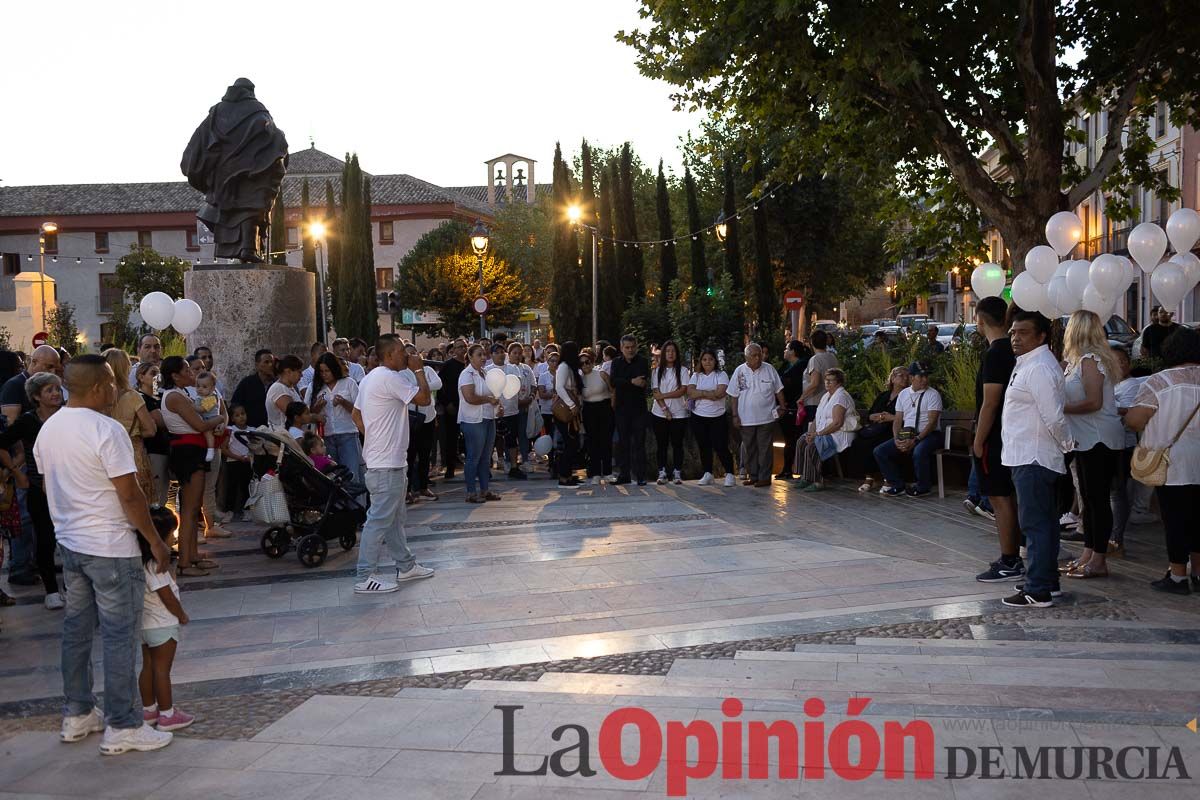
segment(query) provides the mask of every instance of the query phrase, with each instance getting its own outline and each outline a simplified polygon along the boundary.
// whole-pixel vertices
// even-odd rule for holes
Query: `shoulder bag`
[[[552,414],[555,420],[568,425],[573,428],[578,427],[579,421],[580,405],[577,392],[567,386],[567,391],[574,403],[574,409],[567,405],[558,394],[556,390],[552,405]]]
[[[1165,448],[1155,449],[1149,448],[1140,443],[1136,447],[1132,456],[1130,469],[1132,477],[1145,485],[1153,487],[1166,485],[1167,476],[1170,460],[1169,456],[1170,450],[1187,429],[1200,410],[1200,403],[1197,406],[1171,441]]]

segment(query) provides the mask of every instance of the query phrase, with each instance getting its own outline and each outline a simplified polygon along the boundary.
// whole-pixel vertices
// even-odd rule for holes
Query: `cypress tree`
[[[635,241],[639,239],[636,216],[632,166],[632,152],[630,142],[625,142],[622,148],[620,162],[621,188],[621,212],[625,219],[627,238]],[[630,253],[629,266],[630,291],[635,296],[641,298],[645,296],[644,262],[643,253],[640,247],[631,244],[629,248]]]
[[[761,197],[755,204],[753,214],[753,226],[755,262],[755,309],[757,317],[754,337],[759,341],[770,341],[774,331],[778,329],[780,311],[775,286],[774,275],[771,267],[768,234],[768,215],[766,202]],[[756,190],[761,187],[763,178],[760,159],[756,159],[753,166],[753,178]]]
[[[737,213],[734,174],[730,159],[726,157],[724,164],[724,196],[723,201],[726,230],[724,245],[724,259],[725,269],[730,277],[734,314],[737,322],[736,329],[740,342],[745,330],[745,294],[743,288],[744,279],[740,253],[739,224]]]
[[[625,301],[619,279],[616,257],[621,248],[611,241],[613,234],[613,183],[610,169],[600,169],[599,222],[600,241],[599,301],[598,325],[600,337],[614,343],[620,335],[620,318]]]
[[[324,258],[325,262],[325,295],[322,301],[325,311],[325,317],[327,328],[332,325],[332,306],[333,288],[341,258],[341,249],[338,234],[340,214],[338,206],[335,201],[335,191],[331,180],[326,179],[326,210],[325,223],[326,233]],[[328,331],[322,332],[320,338],[324,338]]]
[[[622,210],[622,200],[623,194],[620,169],[618,160],[614,159],[609,163],[610,183],[610,200],[612,207],[613,236],[618,240],[614,244],[616,279],[619,287],[620,307],[623,308],[632,291],[631,284],[632,274],[631,247],[626,243],[629,239],[625,216]]]
[[[287,241],[283,190],[282,185],[273,202],[270,214],[270,241],[269,248],[272,254],[266,259],[268,263],[278,265],[287,265],[286,254]]]
[[[578,342],[580,309],[579,303],[578,256],[577,234],[574,228],[562,213],[572,200],[572,195],[569,172],[562,158],[560,143],[556,147],[553,164],[552,207],[555,213],[553,224],[554,236],[552,254],[552,272],[550,298],[551,319],[558,341],[573,339]]]
[[[356,327],[355,316],[359,311],[356,301],[356,285],[355,274],[361,265],[361,239],[358,234],[361,226],[362,180],[356,157],[347,154],[342,181],[342,213],[339,220],[337,235],[339,242],[339,262],[332,286],[334,314],[334,326],[339,336],[346,336],[348,331]]]
[[[356,319],[357,329],[354,334],[368,341],[376,339],[379,334],[378,313],[373,245],[373,231],[371,218],[372,196],[370,179],[367,175],[362,178],[362,200],[359,235],[360,249],[360,266],[357,272],[358,290],[356,297],[357,304],[361,310]],[[354,161],[358,167],[357,155]]]
[[[659,239],[670,240],[674,236],[671,216],[670,201],[662,160],[659,161],[656,188],[656,207],[659,229]],[[667,303],[671,283],[678,277],[678,267],[676,257],[675,242],[665,241],[660,250],[659,277],[660,281],[659,292],[659,301],[663,304]]]
[[[315,273],[317,264],[314,243],[309,230],[312,220],[310,190],[308,179],[304,178],[302,182],[301,193],[301,230],[302,256],[302,266],[310,272]]]
[[[597,225],[597,216],[594,173],[591,150],[585,138],[581,147],[581,176],[580,199],[581,221],[592,228]],[[593,271],[591,239],[591,235],[585,233],[582,237],[582,267],[580,271],[580,304],[587,322],[588,340],[591,332],[590,317],[595,298],[592,297],[592,275]]]
[[[703,227],[700,218],[695,182],[688,168],[685,164],[684,182],[687,212],[688,228],[692,233],[690,244],[690,265],[691,285],[700,292],[708,287],[708,279],[703,240],[700,231]]]

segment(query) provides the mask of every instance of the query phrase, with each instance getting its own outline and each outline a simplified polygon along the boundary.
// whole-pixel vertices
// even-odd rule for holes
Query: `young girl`
[[[251,468],[251,455],[246,445],[237,438],[236,432],[249,430],[247,426],[247,414],[244,406],[239,404],[230,408],[231,420],[230,435],[223,446],[223,458],[226,469],[225,482],[224,507],[230,513],[241,511],[243,521],[247,520],[248,516],[244,509],[249,493],[249,486],[252,475]]]
[[[303,435],[300,441],[302,449],[310,458],[317,469],[324,473],[338,464],[327,454],[327,449],[324,441],[317,433],[309,432]]]
[[[215,375],[207,370],[198,374],[195,381],[195,388],[196,396],[193,402],[197,412],[203,420],[209,420],[221,414],[221,398],[217,392]],[[211,462],[215,459],[217,448],[217,437],[224,433],[224,428],[220,428],[204,432],[206,447],[206,461]]]
[[[146,541],[139,536],[145,575],[144,608],[142,618],[142,669],[138,680],[143,707],[144,722],[163,731],[172,731],[186,727],[194,721],[193,716],[173,706],[170,672],[180,636],[180,626],[188,624],[189,618],[180,603],[178,586],[171,571],[159,574],[151,566],[154,560]],[[156,528],[163,541],[169,543],[177,528],[178,519],[168,508],[153,506],[150,512]]]
[[[304,402],[294,401],[288,404],[285,410],[287,432],[299,443],[303,439],[305,432],[303,427],[312,423],[311,411]]]

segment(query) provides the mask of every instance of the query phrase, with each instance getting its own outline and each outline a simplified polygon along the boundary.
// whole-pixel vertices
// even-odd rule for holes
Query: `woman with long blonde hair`
[[[1070,316],[1064,337],[1066,417],[1075,448],[1071,454],[1078,478],[1084,549],[1079,558],[1066,564],[1065,575],[1074,578],[1097,578],[1108,576],[1106,557],[1108,539],[1113,523],[1109,494],[1124,443],[1124,431],[1118,412],[1114,389],[1122,373],[1117,357],[1109,345],[1102,321],[1095,313],[1081,309]]]
[[[116,380],[117,399],[110,415],[129,432],[134,452],[138,481],[149,502],[155,502],[158,496],[149,457],[144,445],[144,440],[155,436],[157,428],[142,394],[130,385],[131,362],[127,354],[119,348],[110,348],[102,354],[112,369]]]

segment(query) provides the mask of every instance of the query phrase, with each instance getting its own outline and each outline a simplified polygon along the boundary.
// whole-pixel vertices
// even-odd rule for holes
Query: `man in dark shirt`
[[[466,365],[467,344],[462,338],[453,341],[447,348],[446,359],[438,374],[442,382],[442,389],[437,392],[438,403],[444,407],[441,431],[443,460],[445,468],[445,479],[451,479],[458,464],[458,456],[459,428],[457,418],[460,401],[458,387],[458,382]]]
[[[976,383],[976,429],[972,447],[973,469],[977,472],[981,493],[989,498],[993,509],[999,535],[1001,558],[976,577],[981,582],[1015,581],[1024,575],[1024,565],[1020,555],[1020,534],[1014,488],[1010,468],[1003,465],[1001,459],[1001,417],[1005,392],[1016,362],[1005,324],[1007,305],[1001,298],[993,296],[980,300],[976,310],[977,330],[988,340],[988,348],[983,355]]]
[[[1159,306],[1153,306],[1150,313],[1150,324],[1142,331],[1141,357],[1161,358],[1161,347],[1166,338],[1178,328],[1178,324],[1172,321],[1173,313]]]
[[[48,345],[42,345],[32,350],[26,370],[10,378],[0,389],[0,408],[6,418],[8,424],[13,424],[22,413],[35,410],[27,395],[25,385],[30,376],[43,372],[52,372],[56,373],[60,371],[60,357],[56,348]]]
[[[650,383],[650,365],[646,358],[639,353],[637,341],[634,336],[627,334],[620,341],[621,357],[612,360],[610,377],[614,392],[615,423],[618,434],[617,461],[619,472],[617,484],[628,484],[634,478],[638,485],[645,485],[646,460],[645,441],[647,409],[646,400]]]
[[[256,371],[239,382],[233,394],[231,405],[242,405],[246,411],[247,427],[256,428],[267,425],[266,402],[267,390],[275,380],[275,360],[272,351],[268,349],[260,349],[255,354],[255,363]]]

